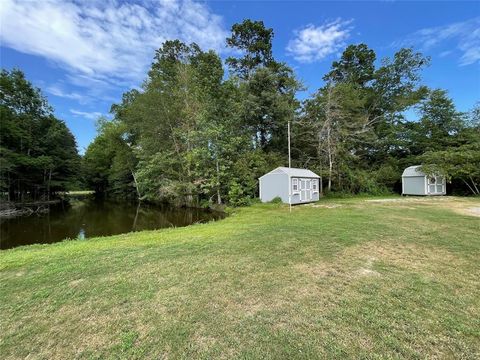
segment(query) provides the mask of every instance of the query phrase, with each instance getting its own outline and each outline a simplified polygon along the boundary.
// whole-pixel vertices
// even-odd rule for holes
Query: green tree
[[[328,82],[332,82],[336,83],[343,82],[355,84],[361,87],[365,86],[370,81],[374,80],[376,55],[373,50],[368,48],[367,44],[360,44],[358,45],[349,45],[344,51],[340,60],[333,62],[331,71],[324,76],[323,79]]]
[[[232,85],[223,85],[223,70],[220,58],[212,51],[204,52],[196,44],[186,45],[178,41],[168,41],[156,53],[154,62],[143,87],[143,92],[125,96],[122,104],[113,107],[116,117],[124,123],[133,142],[132,146],[139,161],[137,168],[139,186],[143,189],[142,197],[149,200],[165,200],[181,204],[195,205],[206,197],[210,198],[216,197],[217,203],[222,201],[222,174],[228,164],[225,146],[230,136],[232,144],[238,143],[235,139],[239,124],[231,109],[235,105],[229,97],[236,90]]]
[[[452,100],[447,96],[445,91],[435,90],[422,106],[421,134],[425,140],[423,144],[425,151],[419,158],[423,164],[422,169],[429,174],[439,173],[445,175],[450,182],[458,181],[463,184],[466,190],[476,195],[480,195],[480,133],[479,108],[477,104],[468,115],[457,112]],[[462,190],[458,185],[458,190]]]
[[[286,132],[287,126],[287,122],[294,120],[295,112],[299,105],[295,95],[300,86],[294,77],[293,71],[285,65],[279,63],[278,66],[259,68],[251,77],[249,81],[242,86],[242,108],[243,112],[242,116],[250,130],[252,138],[257,146],[263,149],[273,151],[279,151],[285,153],[287,136]]]
[[[243,54],[242,58],[229,57],[226,61],[232,71],[243,79],[249,79],[253,70],[260,66],[269,66],[273,61],[272,49],[273,29],[265,27],[263,21],[254,21],[247,19],[240,23],[234,24],[231,29],[232,35],[226,39],[227,46],[240,50]]]
[[[155,58],[141,92],[136,91],[125,93],[121,103],[112,106],[114,121],[124,125],[124,137],[138,162],[134,172],[143,199],[157,201],[161,200],[183,205],[202,205],[230,201],[231,186],[241,187],[238,194],[246,198],[253,198],[258,193],[257,178],[278,162],[278,156],[265,154],[267,150],[275,155],[279,135],[288,118],[293,118],[296,104],[294,89],[297,85],[292,70],[282,64],[270,63],[269,67],[260,66],[255,69],[250,80],[223,79],[224,71],[219,56],[211,51],[204,52],[195,44],[187,45],[177,41],[167,41],[156,51]],[[99,184],[105,184],[107,194],[114,185],[108,178],[97,176]],[[245,168],[248,163],[256,169],[252,172]],[[261,109],[260,118],[252,108]],[[98,168],[104,168],[101,161]],[[286,141],[286,133],[281,135]],[[85,157],[90,158],[90,150]],[[104,158],[116,158],[112,155]],[[267,159],[275,159],[273,163]]]
[[[441,174],[446,176],[448,180],[456,179],[461,180],[472,194],[476,195],[480,195],[480,144],[480,135],[476,141],[469,144],[462,145],[458,147],[451,147],[444,150],[432,151],[427,152],[420,157],[423,163],[422,170],[429,174]]]
[[[419,73],[429,60],[409,49],[402,49],[396,53],[392,59],[386,58],[382,60],[381,66],[376,69],[374,63],[376,54],[364,44],[348,46],[339,61],[333,62],[331,71],[324,77],[326,85],[317,91],[312,98],[305,101],[299,127],[305,138],[301,143],[302,148],[298,153],[302,161],[316,160],[317,168],[328,179],[327,189],[334,188],[343,191],[369,191],[376,187],[372,184],[366,185],[365,178],[387,177],[392,180],[392,166],[398,166],[398,162],[394,160],[390,154],[398,149],[395,146],[397,125],[404,112],[422,100],[427,92],[425,87],[421,86]],[[377,191],[384,191],[385,187],[379,182]]]
[[[241,23],[232,25],[232,36],[227,39],[227,45],[240,51],[243,55],[239,58],[229,57],[226,61],[234,75],[240,78],[240,96],[238,100],[241,104],[241,118],[250,131],[250,135],[256,146],[268,151],[278,151],[286,153],[286,130],[288,121],[292,121],[299,106],[299,103],[295,96],[301,85],[297,80],[292,69],[284,63],[277,62],[273,57],[272,52],[273,30],[267,27],[260,21],[245,20]]]
[[[105,118],[98,119],[98,135],[87,149],[83,159],[83,169],[86,180],[90,188],[94,189],[97,195],[110,197],[127,198],[133,198],[142,199],[142,194],[136,178],[136,167],[138,162],[129,139],[125,124],[117,120],[110,121]]]
[[[453,102],[448,96],[446,91],[438,89],[431,91],[425,99],[419,104],[419,109],[421,116],[418,129],[419,131],[416,141],[419,148],[417,151],[421,153],[428,151],[433,151],[442,149],[449,146],[454,146],[459,138],[459,134],[462,130],[465,124],[464,117],[466,115],[457,111]]]
[[[16,69],[12,71],[2,70],[0,77],[0,153],[1,157],[0,166],[0,184],[2,191],[8,193],[8,199],[12,201],[31,199],[49,200],[51,195],[57,192],[66,190],[78,180],[79,166],[80,159],[76,147],[75,139],[64,123],[54,117],[53,110],[49,105],[39,89],[32,86],[20,70]]]

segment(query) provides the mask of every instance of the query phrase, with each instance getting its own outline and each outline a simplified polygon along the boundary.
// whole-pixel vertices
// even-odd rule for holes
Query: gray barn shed
[[[279,167],[258,178],[259,182],[260,198],[262,202],[268,202],[279,196],[284,203],[297,204],[318,201],[320,197],[321,185],[320,176],[307,169],[303,169],[283,167]]]
[[[446,195],[446,181],[445,177],[440,175],[430,176],[423,173],[420,169],[421,165],[414,165],[416,166],[411,166],[405,169],[402,175],[402,195]]]

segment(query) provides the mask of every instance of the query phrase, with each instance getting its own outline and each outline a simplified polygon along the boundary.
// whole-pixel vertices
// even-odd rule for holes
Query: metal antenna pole
[[[287,124],[288,132],[288,165],[290,169],[291,167],[291,155],[290,136],[290,119]],[[293,211],[292,210],[291,199],[291,193],[292,191],[290,181],[289,182],[289,212]]]
[[[290,121],[288,121],[288,165],[290,169],[291,167],[291,153],[290,136]]]

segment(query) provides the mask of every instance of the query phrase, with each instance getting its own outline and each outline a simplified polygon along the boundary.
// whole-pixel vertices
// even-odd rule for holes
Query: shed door
[[[300,182],[300,200],[303,201],[311,201],[312,197],[312,192],[311,179],[301,179]]]
[[[436,184],[435,177],[431,176],[429,177],[428,178],[428,194],[434,194],[436,191]]]
[[[436,189],[437,193],[441,194],[444,193],[445,189],[445,179],[443,177],[439,176],[440,177],[436,177]]]
[[[442,194],[444,191],[445,182],[442,176],[431,176],[429,177],[428,178],[428,194]]]

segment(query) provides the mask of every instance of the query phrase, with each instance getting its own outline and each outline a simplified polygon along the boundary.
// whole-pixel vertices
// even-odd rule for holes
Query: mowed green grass
[[[0,252],[0,356],[4,359],[64,359],[81,358],[92,359],[147,358],[151,359],[234,358],[290,359],[301,358],[479,358],[480,351],[480,217],[469,216],[464,209],[480,206],[480,200],[453,198],[398,200],[373,202],[361,199],[323,200],[316,205],[294,207],[291,214],[284,205],[259,205],[238,210],[226,220],[183,228],[135,233],[109,237],[14,249]]]

